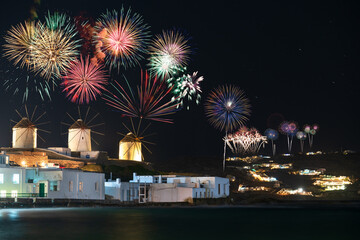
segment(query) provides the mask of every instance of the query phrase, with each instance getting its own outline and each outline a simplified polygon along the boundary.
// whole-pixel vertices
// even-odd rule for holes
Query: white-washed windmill
[[[68,148],[73,152],[90,152],[93,150],[92,146],[92,142],[99,146],[99,142],[100,141],[96,140],[97,136],[104,136],[103,129],[102,129],[105,125],[100,116],[100,113],[96,112],[89,107],[81,109],[78,105],[77,109],[77,113],[74,114],[66,113],[68,120],[65,122],[61,122],[61,124],[67,127],[67,131],[62,133],[62,135],[67,135],[67,140]]]
[[[150,124],[148,124],[145,128],[141,129],[141,119],[135,129],[135,127],[132,118],[130,118],[131,127],[128,127],[126,124],[122,123],[126,130],[126,133],[117,133],[123,136],[119,143],[119,160],[144,161],[143,149],[146,149],[150,153],[151,153],[150,149],[145,145],[148,144],[154,145],[155,144],[144,139],[148,137],[154,135],[154,133],[149,134],[145,135],[146,130],[149,128]]]
[[[25,104],[20,110],[15,110],[16,114],[21,118],[17,121],[13,120],[10,121],[16,124],[12,128],[12,148],[37,148],[37,140],[38,138],[45,142],[44,138],[39,135],[40,132],[49,133],[50,132],[41,128],[40,127],[45,125],[49,123],[48,121],[42,122],[46,113],[45,111],[40,111],[36,105],[31,112]]]

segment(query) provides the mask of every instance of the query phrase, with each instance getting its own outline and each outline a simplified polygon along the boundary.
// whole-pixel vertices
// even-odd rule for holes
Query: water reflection
[[[281,229],[282,236],[287,236],[291,239],[303,239],[309,237],[320,239],[342,239],[355,233],[355,224],[360,215],[360,209],[306,209],[292,208],[288,209],[238,208],[52,208],[48,209],[0,209],[0,240],[15,239],[119,239],[145,240],[152,239],[224,239],[228,238],[245,239],[276,239],[280,236],[274,233]],[[327,231],[319,231],[320,224],[326,226]],[[344,232],[336,231],[345,227],[348,231]]]

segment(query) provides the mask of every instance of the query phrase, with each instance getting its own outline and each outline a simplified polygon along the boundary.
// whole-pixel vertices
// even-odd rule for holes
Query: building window
[[[11,192],[11,196],[12,198],[16,198],[17,196],[17,190],[12,190]]]
[[[73,181],[69,181],[69,192],[73,192]]]
[[[218,184],[218,195],[220,195],[221,187],[220,189],[220,184]]]
[[[0,184],[3,184],[4,182],[4,174],[0,174]]]
[[[0,193],[0,197],[2,198],[6,198],[6,190],[1,190]]]
[[[49,181],[50,189],[50,191],[58,191],[58,181]]]
[[[79,192],[83,192],[83,182],[79,182]]]
[[[95,191],[98,192],[99,190],[99,183],[97,182],[95,182]]]
[[[13,174],[13,184],[19,184],[19,174]]]

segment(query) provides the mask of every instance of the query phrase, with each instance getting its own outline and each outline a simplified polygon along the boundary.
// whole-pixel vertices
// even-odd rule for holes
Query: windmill
[[[99,146],[99,141],[95,140],[96,136],[104,136],[102,127],[106,126],[105,125],[100,116],[100,113],[96,112],[89,107],[81,108],[78,105],[77,109],[77,113],[71,114],[67,112],[68,122],[61,122],[61,124],[67,126],[67,131],[62,133],[62,135],[68,134],[67,140],[68,144],[68,148],[70,148],[72,152],[87,152],[92,151],[92,142]]]
[[[152,153],[146,144],[156,145],[155,144],[144,139],[150,136],[154,135],[154,133],[144,135],[147,129],[149,128],[150,124],[149,124],[143,129],[141,129],[141,119],[139,122],[137,128],[135,128],[132,118],[130,118],[131,127],[128,127],[126,124],[122,123],[128,133],[117,133],[125,137],[119,141],[119,160],[127,160],[138,161],[140,162],[144,160],[144,157],[142,151],[142,146],[150,153]]]
[[[16,124],[12,127],[12,148],[37,148],[37,138],[41,139],[44,143],[45,141],[39,134],[39,132],[51,133],[48,131],[38,127],[50,123],[48,122],[41,122],[46,114],[45,110],[44,112],[39,111],[36,105],[31,113],[28,108],[25,104],[24,106],[20,111],[16,110],[15,111],[20,118],[19,122],[12,120],[10,121]]]

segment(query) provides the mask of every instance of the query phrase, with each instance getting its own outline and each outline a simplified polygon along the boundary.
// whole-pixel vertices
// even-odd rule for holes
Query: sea
[[[277,239],[328,239],[340,240],[349,239],[360,239],[360,208],[338,207],[334,208],[322,207],[271,207],[247,206],[245,207],[145,207],[113,208],[107,207],[85,208],[42,208],[0,209],[0,240],[15,239],[37,240],[46,239],[61,239],[65,240],[74,239],[93,239],[150,240],[154,239],[159,240],[217,239],[222,240],[237,239],[241,240],[252,239],[264,239],[268,240]]]

